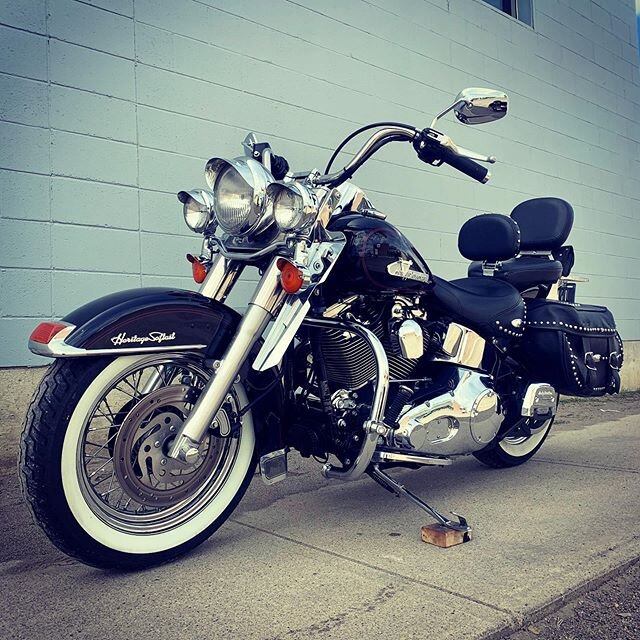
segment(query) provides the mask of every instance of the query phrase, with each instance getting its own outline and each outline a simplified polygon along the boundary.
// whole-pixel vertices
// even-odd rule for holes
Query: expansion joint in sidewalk
[[[420,585],[467,601],[485,607],[513,618],[513,612],[490,603],[472,597],[459,592],[408,576],[399,572],[372,564],[365,561],[354,558],[307,543],[254,525],[243,522],[233,518],[228,519],[234,523],[296,545],[304,547],[323,554],[328,555],[343,561],[359,565],[378,572],[393,576],[404,581]]]

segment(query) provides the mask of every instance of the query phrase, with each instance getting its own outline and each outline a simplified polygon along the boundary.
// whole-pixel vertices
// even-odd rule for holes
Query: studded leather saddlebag
[[[522,342],[523,361],[536,380],[549,383],[561,394],[572,396],[596,396],[617,393],[620,387],[619,371],[623,360],[623,346],[612,314],[607,308],[600,306],[577,304],[538,299],[526,300],[527,309],[526,324]]]

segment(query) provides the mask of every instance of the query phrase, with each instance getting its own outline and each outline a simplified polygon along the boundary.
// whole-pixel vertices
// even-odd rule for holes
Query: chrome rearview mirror
[[[457,118],[461,123],[470,125],[486,123],[502,118],[507,114],[508,102],[508,97],[504,92],[496,90],[484,88],[467,88],[460,92],[456,98],[455,105],[453,109]]]

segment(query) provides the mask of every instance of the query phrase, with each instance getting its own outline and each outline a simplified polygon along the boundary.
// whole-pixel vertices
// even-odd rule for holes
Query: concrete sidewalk
[[[453,509],[467,516],[474,529],[473,542],[443,551],[419,541],[419,528],[429,520],[408,502],[395,498],[367,479],[350,484],[328,483],[318,476],[318,465],[297,459],[292,476],[285,482],[268,489],[257,478],[233,519],[194,553],[170,565],[137,574],[110,574],[83,566],[59,554],[29,520],[13,475],[0,476],[0,593],[0,638],[193,638],[300,639],[318,636],[325,638],[481,638],[508,627],[574,589],[640,555],[640,415],[630,415],[615,421],[584,427],[572,422],[558,428],[535,459],[520,468],[498,471],[484,468],[473,459],[462,460],[447,468],[392,472],[410,488],[443,510]]]

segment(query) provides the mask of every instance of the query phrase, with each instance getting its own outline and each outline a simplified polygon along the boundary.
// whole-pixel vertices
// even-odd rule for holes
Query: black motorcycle
[[[396,122],[374,123],[353,133],[339,146],[324,172],[291,173],[287,161],[251,135],[244,142],[245,158],[209,160],[204,171],[209,189],[178,193],[187,226],[204,237],[202,256],[188,256],[200,292],[162,288],[143,288],[107,295],[72,312],[58,322],[42,322],[31,335],[29,345],[34,353],[55,358],[30,405],[21,444],[20,465],[23,490],[35,519],[58,548],[90,565],[133,569],[169,560],[201,543],[228,518],[248,487],[258,463],[264,481],[271,484],[287,477],[287,454],[292,448],[321,462],[324,477],[347,481],[367,474],[384,487],[424,508],[444,527],[466,535],[471,530],[461,515],[452,521],[409,492],[386,472],[389,468],[450,464],[454,457],[469,454],[497,469],[522,464],[537,452],[551,429],[560,395],[591,396],[618,392],[623,348],[611,313],[605,308],[548,299],[550,290],[571,268],[572,250],[564,245],[574,220],[571,205],[553,197],[522,202],[510,215],[485,214],[470,219],[459,231],[459,251],[472,262],[468,277],[449,282],[433,274],[419,252],[348,179],[383,146],[391,142],[409,143],[420,160],[434,166],[446,163],[484,184],[491,176],[483,165],[496,159],[463,149],[434,127],[451,110],[464,125],[501,119],[507,112],[507,96],[495,90],[467,89],[424,130]],[[243,316],[224,303],[247,266],[256,267],[261,277]],[[366,130],[375,130],[343,170],[331,173],[331,164],[348,141]]]

